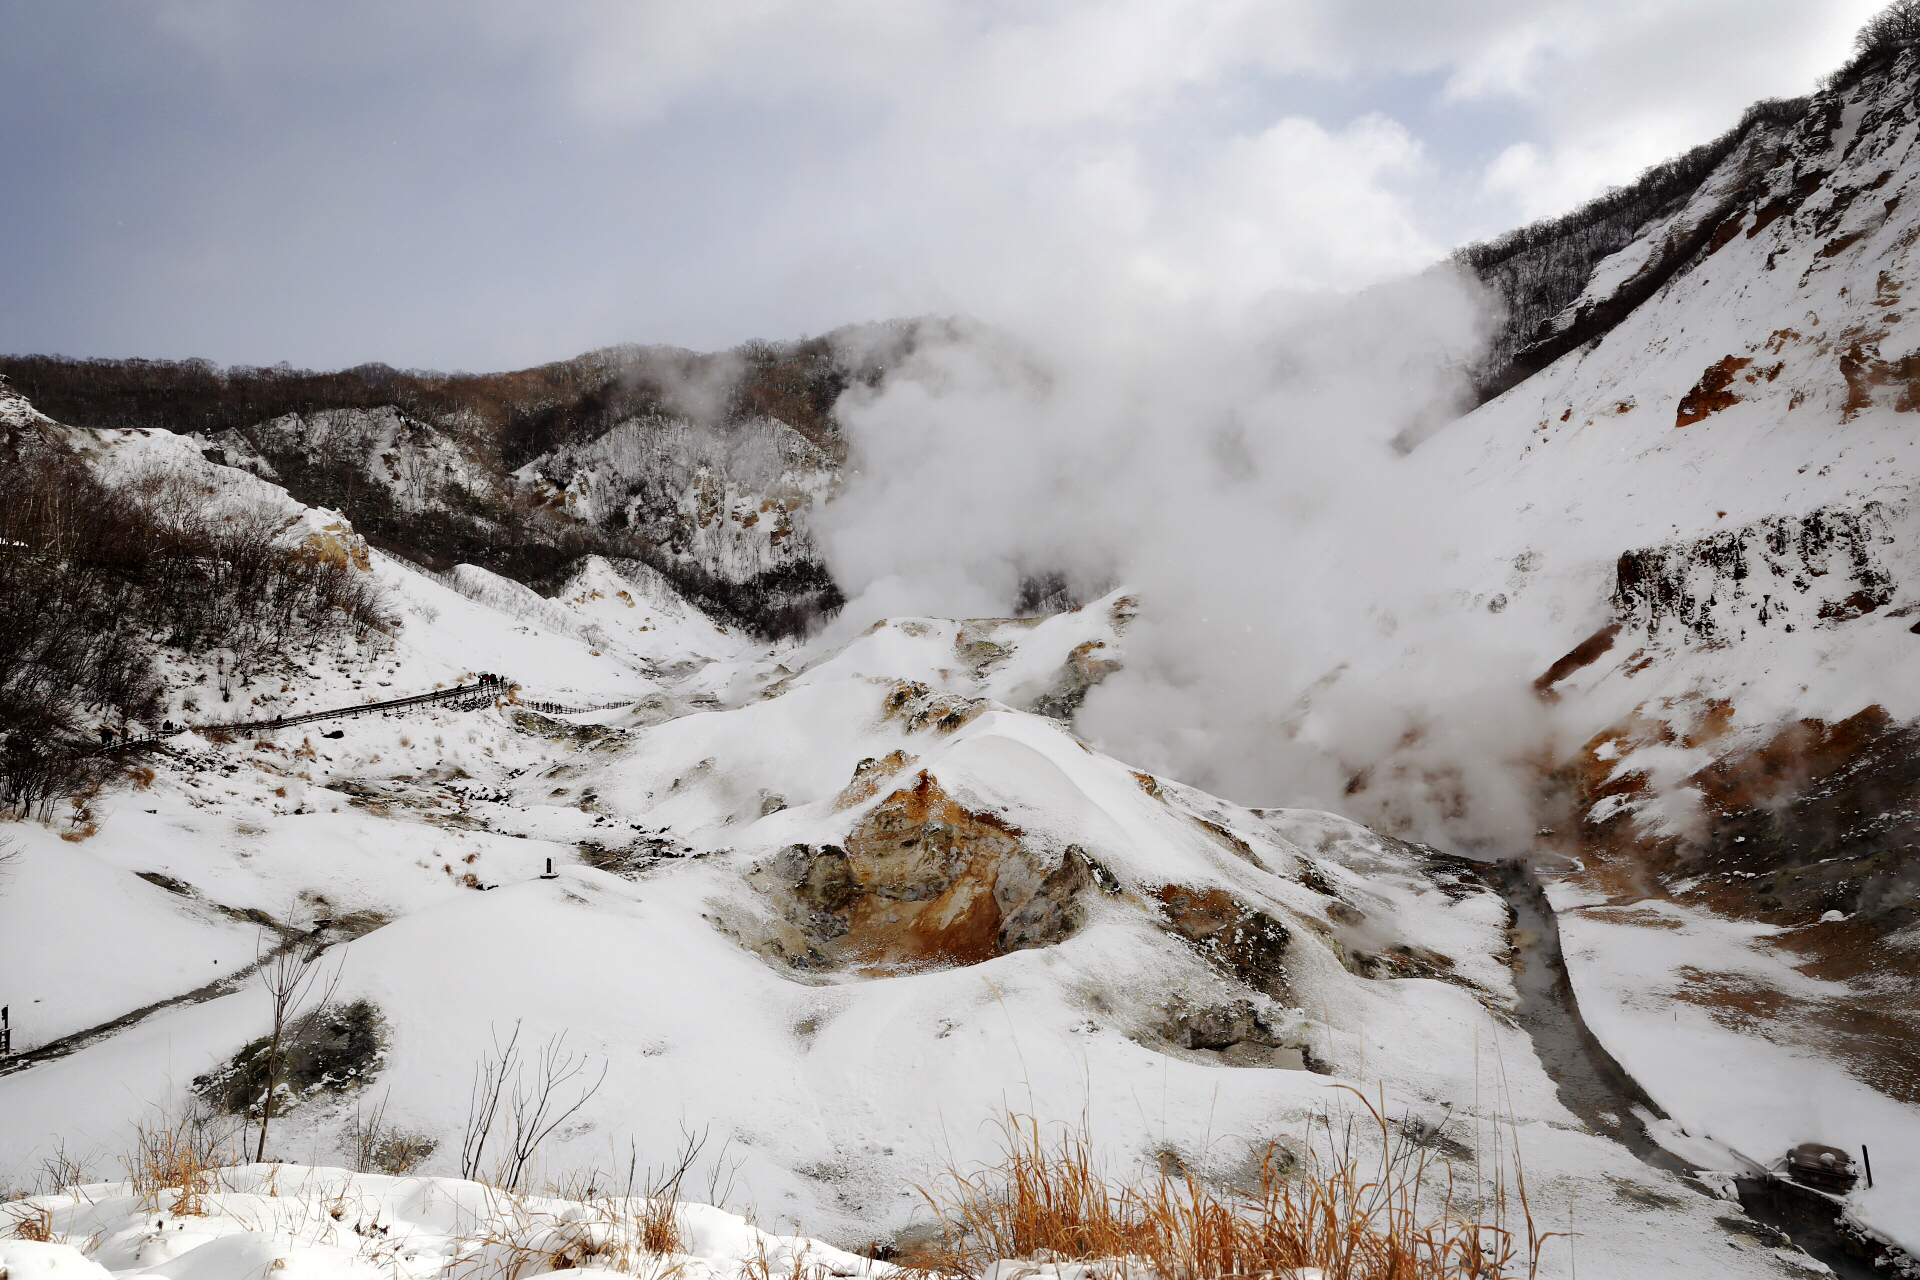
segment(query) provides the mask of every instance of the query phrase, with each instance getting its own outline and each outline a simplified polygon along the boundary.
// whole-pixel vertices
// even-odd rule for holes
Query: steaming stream
[[[1521,959],[1514,976],[1520,999],[1519,1022],[1531,1038],[1562,1103],[1596,1132],[1618,1141],[1644,1163],[1686,1177],[1694,1168],[1657,1144],[1645,1129],[1646,1119],[1666,1119],[1665,1114],[1599,1041],[1584,1021],[1564,962],[1557,920],[1533,867],[1516,861],[1489,866],[1487,876],[1507,901],[1512,918],[1510,934]]]
[[[1536,871],[1528,862],[1512,861],[1488,865],[1485,874],[1506,900],[1511,914],[1510,934],[1520,958],[1514,977],[1520,998],[1519,1023],[1528,1034],[1563,1104],[1596,1132],[1618,1141],[1644,1163],[1680,1175],[1691,1188],[1706,1190],[1691,1177],[1695,1167],[1659,1146],[1647,1131],[1646,1120],[1666,1118],[1666,1114],[1597,1039],[1583,1019],[1564,961],[1557,920]],[[1746,1178],[1738,1181],[1741,1206],[1758,1230],[1729,1214],[1722,1224],[1768,1242],[1759,1234],[1770,1228],[1847,1280],[1874,1280],[1891,1274],[1882,1260],[1894,1251],[1846,1223],[1838,1201],[1778,1179]]]

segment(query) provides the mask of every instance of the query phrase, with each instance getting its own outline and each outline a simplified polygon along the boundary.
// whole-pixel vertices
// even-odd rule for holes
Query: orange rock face
[[[817,963],[883,968],[933,964],[970,965],[1013,950],[1055,942],[1071,933],[1081,919],[1076,898],[1094,882],[1085,857],[1073,848],[1049,871],[1023,843],[1021,830],[992,814],[973,812],[958,803],[923,769],[909,786],[894,791],[871,810],[841,848],[794,849],[790,885],[806,917],[802,925]]]
[[[1732,389],[1736,374],[1752,362],[1749,358],[1736,357],[1729,355],[1705,370],[1697,383],[1679,402],[1675,427],[1685,427],[1738,403],[1741,398]]]

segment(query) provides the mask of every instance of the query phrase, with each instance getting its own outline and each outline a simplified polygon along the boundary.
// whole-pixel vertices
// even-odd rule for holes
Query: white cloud
[[[1240,307],[1270,289],[1352,288],[1432,259],[1455,242],[1561,209],[1721,130],[1756,96],[1798,92],[1845,56],[1850,33],[1878,0],[724,0],[577,0],[546,6],[496,0],[298,0],[268,7],[229,0],[164,0],[78,16],[49,5],[16,22],[0,112],[13,178],[37,197],[0,218],[14,254],[0,281],[15,305],[0,320],[0,346],[109,353],[204,354],[223,359],[503,366],[624,339],[713,345],[907,312],[966,309],[996,318],[1044,308],[1062,294],[1136,293]]]

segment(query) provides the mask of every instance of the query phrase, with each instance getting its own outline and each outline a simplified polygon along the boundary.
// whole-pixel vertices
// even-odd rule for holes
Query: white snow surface
[[[1772,1255],[1715,1224],[1726,1208],[1587,1132],[1561,1105],[1509,1010],[1504,907],[1489,893],[1444,894],[1410,849],[1329,815],[1247,811],[1094,753],[1062,725],[973,691],[1030,687],[1042,644],[1060,661],[1090,639],[1120,645],[1118,598],[1048,621],[983,627],[1008,654],[978,673],[957,649],[963,623],[897,618],[730,706],[657,721],[640,709],[603,715],[591,731],[501,708],[342,722],[343,737],[195,745],[144,787],[115,788],[91,802],[97,833],[77,843],[25,826],[23,872],[0,892],[0,919],[25,1049],[192,986],[250,959],[251,933],[222,908],[255,909],[302,929],[320,919],[386,923],[335,945],[346,998],[372,1001],[389,1029],[382,1062],[360,1095],[302,1102],[274,1124],[269,1153],[323,1165],[373,1089],[395,1126],[439,1140],[429,1171],[444,1174],[460,1143],[472,1065],[515,1023],[531,1044],[557,1035],[607,1069],[606,1085],[540,1153],[542,1178],[606,1165],[628,1142],[657,1159],[677,1149],[684,1124],[727,1140],[737,1206],[851,1246],[925,1222],[919,1187],[996,1155],[995,1116],[1010,1108],[1059,1123],[1090,1117],[1093,1138],[1125,1164],[1168,1150],[1224,1178],[1273,1138],[1297,1143],[1354,1112],[1345,1083],[1475,1149],[1488,1176],[1517,1145],[1540,1204],[1578,1207],[1578,1267],[1588,1275],[1745,1275]],[[972,810],[997,815],[1044,861],[1076,843],[1119,881],[1065,940],[967,965],[856,971],[793,970],[752,946],[774,912],[765,876],[786,847],[840,841],[888,792],[922,770]],[[266,1004],[257,986],[169,1006],[0,1078],[0,1137],[0,1168],[28,1169],[58,1140],[73,1150],[124,1152],[134,1122],[265,1030]],[[1161,926],[1152,895],[1164,884],[1222,888],[1287,922],[1291,1005],[1234,984]],[[1162,1030],[1171,1010],[1249,1000],[1283,1038],[1334,1064],[1337,1075],[1229,1063],[1218,1051],[1183,1048]],[[1339,950],[1402,940],[1453,956],[1459,980],[1361,978],[1343,966]],[[639,850],[664,834],[679,855],[641,861],[630,878],[581,864],[577,841]],[[898,750],[915,759],[871,797],[836,807],[856,764]],[[908,714],[940,693],[974,712],[956,728],[886,708],[901,679],[922,681]],[[111,909],[76,946],[69,928],[84,886],[61,874],[82,858]],[[475,629],[409,623],[424,650],[457,653]],[[1300,882],[1310,863],[1359,915],[1335,921],[1328,896]],[[117,950],[75,966],[68,956],[111,939]],[[1565,1274],[1571,1257],[1550,1247],[1541,1274]],[[248,1243],[245,1266],[265,1265],[267,1244]],[[138,882],[135,871],[164,874],[175,890]]]
[[[1696,564],[1680,583],[1704,629],[1689,629],[1678,616],[1632,616],[1609,651],[1554,685],[1552,752],[1563,759],[1588,743],[1618,778],[1647,776],[1638,798],[1610,797],[1587,820],[1624,812],[1650,836],[1694,831],[1698,796],[1686,779],[1718,757],[1757,745],[1795,718],[1840,722],[1877,703],[1898,723],[1920,718],[1920,645],[1912,633],[1920,606],[1920,510],[1915,504],[1914,396],[1892,367],[1920,344],[1920,313],[1908,305],[1920,219],[1920,119],[1911,92],[1920,57],[1906,50],[1890,71],[1818,100],[1802,130],[1761,129],[1757,146],[1736,150],[1685,208],[1604,263],[1560,324],[1627,281],[1676,233],[1756,175],[1768,186],[1760,203],[1778,214],[1796,186],[1805,200],[1781,216],[1746,214],[1719,241],[1612,330],[1437,433],[1407,460],[1433,487],[1461,493],[1459,606],[1494,613],[1487,633],[1541,671],[1614,618],[1615,563],[1623,551],[1714,541],[1744,577]],[[1920,1111],[1870,1087],[1812,1040],[1690,1000],[1710,981],[1815,1008],[1843,990],[1803,974],[1771,940],[1778,932],[1665,900],[1653,886],[1639,902],[1592,889],[1577,867],[1551,889],[1580,1006],[1597,1037],[1673,1116],[1669,1145],[1696,1160],[1707,1137],[1764,1166],[1800,1140],[1872,1148],[1876,1187],[1851,1193],[1849,1213],[1910,1251],[1920,1245],[1920,1169],[1912,1162]],[[1831,512],[1856,520],[1865,534],[1847,555],[1830,535],[1799,536]],[[1878,582],[1879,601],[1863,612],[1848,600]],[[1701,397],[1721,370],[1723,398]]]
[[[252,1280],[264,1274],[294,1280],[428,1280],[586,1270],[650,1277],[731,1280],[746,1276],[881,1277],[897,1269],[801,1236],[771,1234],[724,1210],[698,1203],[655,1204],[643,1196],[596,1196],[586,1200],[515,1194],[461,1178],[360,1175],[345,1169],[274,1163],[227,1167],[210,1173],[204,1193],[184,1198],[177,1187],[142,1196],[130,1182],[93,1183],[0,1205],[0,1223],[35,1221],[50,1240],[0,1239],[0,1270],[11,1280],[100,1280],[104,1277],[158,1276],[174,1280]],[[669,1213],[683,1248],[655,1253],[642,1245],[644,1221]]]
[[[1723,1143],[1755,1168],[1774,1167],[1791,1147],[1807,1141],[1869,1150],[1875,1179],[1871,1189],[1863,1182],[1845,1198],[1849,1215],[1884,1238],[1908,1243],[1920,1237],[1920,1113],[1863,1083],[1812,1044],[1782,1034],[1763,1019],[1732,1020],[1686,997],[1707,977],[1765,999],[1783,998],[1817,1002],[1839,985],[1807,977],[1764,943],[1777,927],[1734,921],[1669,902],[1648,901],[1627,906],[1583,905],[1572,894],[1560,893],[1559,927],[1570,973],[1587,1024],[1673,1121],[1662,1144],[1702,1164],[1687,1142],[1702,1139]],[[1738,1172],[1742,1163],[1712,1163]]]
[[[608,1068],[606,1087],[541,1151],[543,1176],[604,1166],[617,1146],[663,1158],[690,1124],[731,1143],[739,1208],[852,1246],[925,1222],[916,1186],[995,1155],[994,1118],[1008,1108],[1077,1123],[1123,1162],[1180,1158],[1224,1178],[1264,1143],[1352,1113],[1348,1084],[1474,1151],[1469,1181],[1517,1145],[1543,1221],[1581,1233],[1573,1250],[1549,1249],[1542,1275],[1742,1276],[1813,1270],[1724,1225],[1738,1211],[1589,1132],[1561,1101],[1513,1014],[1505,908],[1494,895],[1444,885],[1417,850],[1325,813],[1247,809],[1127,767],[1030,708],[1060,686],[1071,654],[1125,657],[1120,594],[1047,620],[889,619],[834,652],[772,651],[718,626],[641,568],[588,560],[553,600],[465,566],[448,582],[376,554],[368,562],[405,624],[382,654],[289,655],[300,670],[217,702],[198,667],[178,663],[180,719],[287,713],[401,695],[502,671],[534,698],[623,708],[575,717],[531,717],[509,706],[311,725],[270,740],[175,740],[180,754],[88,801],[88,821],[12,828],[22,853],[0,884],[0,965],[20,1047],[31,1049],[196,989],[253,961],[260,938],[246,911],[301,929],[331,919],[345,996],[377,1004],[389,1037],[372,1083],[399,1126],[437,1138],[436,1176],[459,1146],[473,1064],[516,1022],[535,1043],[556,1035]],[[1606,335],[1431,437],[1405,463],[1435,488],[1464,495],[1454,598],[1537,673],[1605,624],[1621,551],[1727,536],[1755,571],[1704,606],[1717,634],[1640,626],[1556,687],[1552,729],[1560,755],[1638,716],[1683,724],[1709,703],[1730,709],[1713,743],[1618,733],[1606,746],[1617,775],[1645,770],[1658,801],[1633,815],[1650,829],[1685,829],[1685,776],[1791,716],[1841,720],[1876,702],[1901,721],[1920,716],[1914,430],[1896,380],[1850,387],[1846,369],[1920,347],[1920,315],[1903,304],[1920,217],[1920,120],[1911,101],[1889,101],[1871,130],[1847,126],[1799,159],[1834,176],[1795,213],[1738,231]],[[1572,981],[1593,1031],[1674,1119],[1654,1132],[1695,1163],[1765,1164],[1800,1139],[1873,1145],[1876,1186],[1848,1198],[1856,1218],[1912,1249],[1920,1245],[1920,1119],[1813,1049],[1716,1020],[1678,996],[1696,972],[1745,975],[1754,988],[1818,1002],[1823,986],[1782,961],[1763,931],[1660,900],[1624,904],[1587,894],[1576,873],[1552,887]],[[1116,880],[1069,937],[974,964],[862,970],[790,967],[769,955],[784,851],[837,844],[922,773],[968,809],[1011,826],[1044,870],[1078,847]],[[131,1123],[266,1030],[266,999],[245,983],[164,1006],[0,1077],[0,1170],[29,1168],[58,1141],[111,1158],[128,1147]],[[784,559],[762,526],[825,494],[813,462],[796,452],[737,483],[718,454],[665,499],[690,523],[700,559],[749,573]],[[1236,984],[1166,928],[1156,903],[1170,885],[1225,891],[1282,921],[1290,935],[1286,1002]],[[282,512],[290,536],[352,537],[344,523],[157,431],[90,433],[94,465],[124,483],[158,467],[202,483],[211,504],[248,501]],[[1232,1063],[1166,1033],[1173,1011],[1242,1001],[1335,1074]],[[1870,530],[1867,567],[1894,585],[1881,607],[1841,617],[1862,567],[1764,549],[1766,524],[1845,511]],[[637,428],[555,474],[579,509],[602,514],[658,447]],[[355,1100],[317,1097],[275,1122],[272,1153],[316,1167],[336,1155]],[[1447,958],[1446,977],[1363,978],[1347,960],[1404,946]],[[1424,660],[1399,642],[1355,636],[1351,679]],[[1730,404],[1681,424],[1680,401],[1729,356]],[[1595,275],[1595,298],[1649,260],[1645,237]],[[85,1258],[24,1251],[19,1273],[86,1275]],[[1734,155],[1698,198],[1717,200],[1746,160]]]

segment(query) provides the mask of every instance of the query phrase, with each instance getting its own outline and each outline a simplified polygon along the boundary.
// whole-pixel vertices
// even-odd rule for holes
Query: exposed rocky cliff
[[[705,608],[766,634],[791,634],[838,607],[839,596],[806,531],[805,511],[832,490],[843,449],[832,407],[847,386],[875,380],[916,341],[917,322],[847,328],[822,338],[703,354],[661,347],[617,347],[511,374],[447,375],[371,365],[335,373],[215,367],[206,362],[77,360],[32,356],[0,357],[0,370],[52,418],[81,427],[162,428],[201,439],[210,459],[251,470],[308,504],[341,510],[372,544],[438,571],[468,562],[551,592],[582,555],[595,553],[647,562]]]

